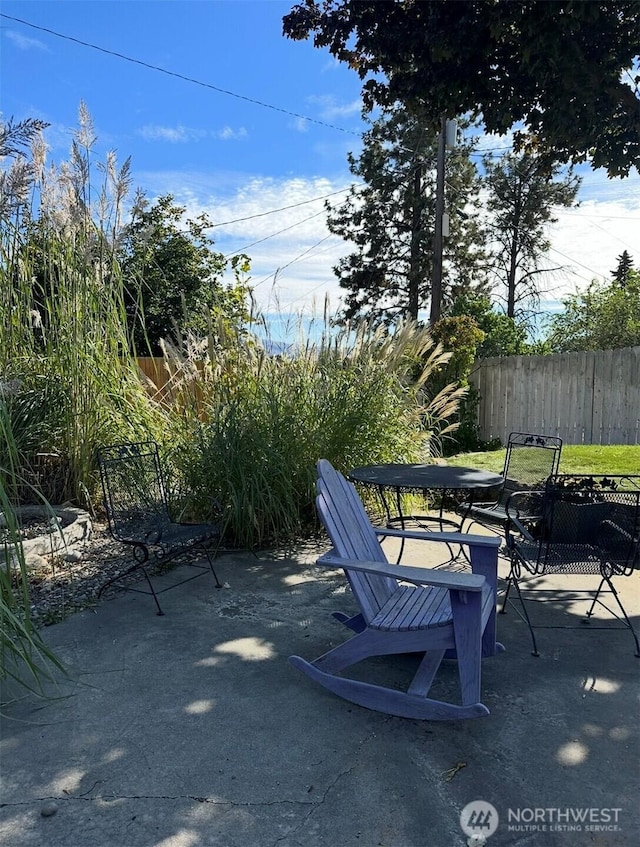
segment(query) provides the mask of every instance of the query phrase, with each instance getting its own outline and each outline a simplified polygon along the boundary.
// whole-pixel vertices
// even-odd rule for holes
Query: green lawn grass
[[[562,448],[559,473],[591,474],[640,474],[640,446],[614,445],[609,446],[591,445],[567,445]],[[446,460],[452,465],[473,467],[499,473],[503,468],[505,456],[505,449],[494,451],[458,454]]]

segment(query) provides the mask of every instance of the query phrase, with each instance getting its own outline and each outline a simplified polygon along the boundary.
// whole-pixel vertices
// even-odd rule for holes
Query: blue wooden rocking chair
[[[358,614],[351,616],[338,612],[333,616],[356,634],[311,663],[297,656],[290,657],[291,664],[334,693],[352,702],[377,711],[415,719],[444,720],[476,717],[488,714],[489,710],[480,700],[482,658],[502,651],[504,647],[496,641],[496,597],[498,537],[382,529],[376,530],[371,524],[354,487],[324,459],[318,462],[317,510],[334,546],[332,550],[317,561],[322,565],[343,568],[360,609]],[[473,574],[389,564],[378,540],[378,535],[468,545]],[[339,672],[369,657],[407,653],[425,653],[406,692],[340,676]],[[461,693],[460,704],[431,699],[427,695],[441,663],[444,658],[457,659]]]

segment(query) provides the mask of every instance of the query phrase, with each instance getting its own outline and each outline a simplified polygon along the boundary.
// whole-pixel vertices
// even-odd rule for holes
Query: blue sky
[[[345,156],[360,147],[360,84],[356,74],[307,42],[293,42],[282,37],[282,18],[294,3],[277,0],[50,0],[3,0],[0,13],[42,28],[0,17],[0,107],[5,118],[39,117],[52,123],[46,134],[51,161],[66,158],[81,99],[86,104],[95,124],[98,154],[114,148],[121,163],[131,155],[134,186],[142,188],[150,198],[169,192],[194,215],[205,211],[217,225],[213,231],[216,249],[228,254],[245,249],[252,259],[252,282],[258,303],[268,310],[310,310],[328,294],[332,309],[338,306],[339,288],[330,268],[349,247],[328,233],[324,221],[323,196],[341,197],[351,180]],[[558,212],[559,221],[550,229],[549,267],[563,265],[566,269],[548,280],[548,301],[608,274],[625,248],[640,268],[640,174],[625,180],[608,180],[605,173],[584,168],[580,208]],[[78,43],[72,38],[130,58],[135,62]]]

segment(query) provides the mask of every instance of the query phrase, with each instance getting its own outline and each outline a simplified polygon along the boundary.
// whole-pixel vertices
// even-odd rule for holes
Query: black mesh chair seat
[[[210,540],[217,540],[220,533],[220,524],[183,524],[166,521],[151,522],[146,520],[144,521],[123,521],[119,528],[117,539],[123,543],[158,548],[156,556],[163,556],[163,551],[170,552],[175,545],[182,546],[201,543]]]
[[[521,562],[525,563],[530,573],[535,574],[588,574],[601,575],[602,558],[597,547],[587,544],[580,545],[559,543],[549,547],[540,555],[539,544],[524,541],[513,545]]]

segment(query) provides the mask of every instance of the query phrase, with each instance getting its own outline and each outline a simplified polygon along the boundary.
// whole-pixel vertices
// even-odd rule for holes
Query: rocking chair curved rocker
[[[446,720],[477,717],[489,714],[489,710],[480,700],[482,658],[503,651],[504,647],[496,641],[496,599],[498,538],[450,533],[421,532],[373,528],[355,488],[324,459],[317,464],[318,475],[316,507],[334,547],[317,564],[343,568],[360,610],[354,617],[336,611],[333,616],[355,633],[350,639],[310,662],[298,656],[290,656],[290,663],[330,691],[349,701],[373,710],[413,719]],[[378,536],[392,536],[468,546],[473,573],[463,573],[389,564],[378,540]],[[337,675],[367,657],[422,652],[423,657],[406,692]],[[426,696],[444,658],[457,660],[462,702],[453,703],[432,699]]]

